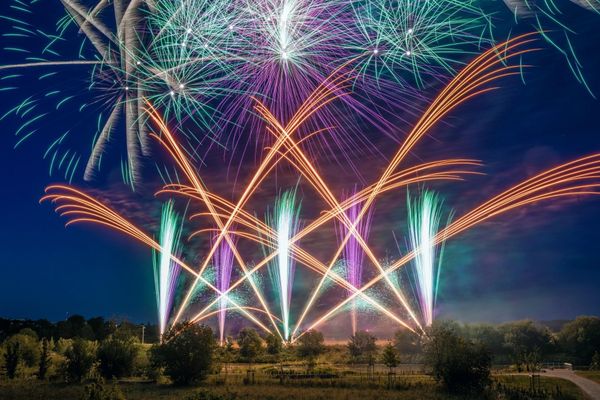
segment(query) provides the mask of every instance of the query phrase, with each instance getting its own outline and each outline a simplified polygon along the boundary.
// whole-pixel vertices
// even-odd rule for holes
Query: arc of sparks
[[[480,205],[452,223],[437,234],[431,244],[435,245],[479,224],[491,218],[517,208],[544,200],[587,195],[600,195],[600,154],[593,154],[560,165],[543,172],[514,186]],[[328,319],[360,293],[371,287],[385,277],[381,275],[372,279],[356,292],[336,305],[310,324],[308,329],[313,329]],[[420,249],[412,251],[390,265],[385,271],[385,275],[388,275],[409,262],[414,258]],[[294,338],[295,342],[302,334]]]

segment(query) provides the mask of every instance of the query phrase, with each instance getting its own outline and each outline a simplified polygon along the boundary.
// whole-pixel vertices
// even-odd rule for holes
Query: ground
[[[229,380],[228,385],[219,385],[211,379],[202,386],[179,388],[164,384],[158,385],[153,383],[133,382],[122,382],[117,385],[127,400],[274,400],[278,399],[293,400],[350,400],[354,399],[367,400],[453,400],[464,399],[464,396],[452,396],[442,393],[427,376],[411,376],[407,377],[398,377],[399,389],[389,390],[382,387],[383,382],[367,383],[344,379],[335,383],[336,387],[331,387],[332,382],[325,380],[314,380],[289,384],[282,386],[275,382],[244,386],[234,378]],[[0,381],[0,400],[80,400],[83,393],[83,385],[71,385],[52,383],[44,383],[32,379],[12,382],[4,380]],[[563,379],[542,377],[540,381],[540,387],[549,391],[555,391],[558,386],[565,399],[588,399],[576,385]],[[512,388],[530,388],[530,379],[526,376],[496,376],[494,380]]]

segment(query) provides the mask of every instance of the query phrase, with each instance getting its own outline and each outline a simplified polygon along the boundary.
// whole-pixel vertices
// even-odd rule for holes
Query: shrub
[[[283,346],[280,336],[270,333],[265,338],[266,346],[266,350],[268,354],[273,355],[278,355],[281,353]]]
[[[38,339],[27,333],[20,333],[10,337],[6,342],[7,346],[15,343],[19,344],[20,359],[25,365],[29,367],[33,367],[37,365],[39,361],[40,355],[40,351]],[[34,334],[36,333],[32,331]]]
[[[84,393],[81,400],[125,400],[125,397],[121,391],[117,386],[113,386],[107,389],[103,383],[101,379],[93,382],[89,384],[84,387]]]
[[[429,332],[424,348],[425,363],[431,368],[434,379],[439,382],[450,392],[457,393],[482,392],[490,383],[491,355],[480,345],[476,345],[460,337],[452,328],[441,325],[436,325]]]
[[[42,349],[38,369],[38,379],[43,380],[45,379],[51,362],[50,351],[50,345],[47,339],[43,338],[41,345]]]
[[[6,343],[4,355],[6,373],[9,379],[14,379],[21,359],[21,355],[20,344],[16,341]]]
[[[131,375],[133,371],[135,361],[138,351],[135,341],[130,338],[121,338],[111,335],[100,344],[98,351],[99,371],[104,378],[120,378]]]
[[[74,339],[71,347],[65,353],[66,360],[65,369],[65,378],[70,381],[81,382],[90,372],[96,360],[96,354],[97,344],[94,342],[79,338]]]
[[[245,359],[251,364],[253,363],[256,358],[263,350],[262,345],[262,340],[258,334],[254,329],[250,328],[244,328],[239,332],[237,341],[238,343],[240,356]]]
[[[314,330],[306,332],[299,338],[298,343],[297,351],[299,356],[306,359],[307,367],[308,370],[312,370],[314,367],[316,359],[324,350],[324,345],[323,347],[324,339],[322,333]]]
[[[186,325],[175,327],[172,332],[164,337],[165,341],[161,344],[153,346],[151,350],[151,359],[153,364],[157,367],[163,368],[166,375],[177,385],[186,385],[196,381],[203,380],[210,371],[213,361],[213,354],[215,346],[215,342],[211,328],[203,325]]]

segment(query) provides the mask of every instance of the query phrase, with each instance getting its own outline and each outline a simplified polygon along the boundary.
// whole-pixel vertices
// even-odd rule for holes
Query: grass
[[[124,382],[117,385],[127,400],[274,400],[278,399],[293,400],[348,400],[352,399],[371,400],[453,400],[464,399],[464,396],[451,396],[440,391],[431,378],[424,376],[397,377],[398,388],[391,390],[384,389],[376,382],[357,381],[351,377],[345,377],[334,383],[318,379],[281,385],[274,381],[263,380],[256,384],[246,386],[232,379],[228,379],[228,385],[219,385],[212,377],[203,386],[189,387],[175,387],[163,384],[145,383],[138,381]],[[33,379],[0,382],[0,400],[81,400],[84,385],[72,385],[40,382]],[[558,386],[565,399],[585,399],[583,393],[572,383],[561,379],[545,377],[540,378],[540,387],[550,392],[555,392]],[[496,376],[494,380],[512,388],[528,389],[531,383],[528,376]]]
[[[600,383],[600,371],[575,371],[577,375],[594,381],[598,383]]]
[[[581,389],[572,382],[558,378],[541,376],[539,379],[539,384],[536,380],[535,388],[552,393],[556,393],[558,390],[565,398],[580,399],[587,399],[587,397]],[[526,375],[498,375],[494,377],[494,381],[509,387],[513,388],[526,390],[531,388],[531,378]]]

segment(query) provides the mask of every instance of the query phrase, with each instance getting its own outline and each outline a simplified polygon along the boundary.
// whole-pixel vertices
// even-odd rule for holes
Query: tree
[[[376,337],[365,331],[359,331],[352,335],[347,344],[347,348],[351,358],[355,361],[368,363],[371,367],[374,363],[375,354],[377,350],[376,341]]]
[[[266,350],[268,354],[273,355],[278,355],[281,353],[283,346],[282,340],[281,340],[280,336],[276,335],[272,333],[268,333],[265,338],[266,346]]]
[[[80,382],[89,374],[96,360],[97,343],[83,339],[79,337],[74,339],[72,345],[65,353],[66,360],[65,371],[66,377],[69,381]]]
[[[406,357],[411,358],[421,353],[422,351],[420,340],[419,336],[412,332],[407,330],[400,330],[396,332],[394,339],[394,345],[399,354]]]
[[[590,364],[594,353],[600,349],[600,318],[596,317],[581,316],[570,322],[564,325],[559,334],[559,342],[561,346],[571,359],[572,362],[583,364]]]
[[[4,356],[6,372],[9,379],[14,379],[20,362],[21,362],[21,356],[20,343],[17,341],[7,342],[5,348]]]
[[[48,339],[44,338],[41,344],[42,349],[38,369],[38,379],[43,380],[45,379],[51,362],[50,351],[50,345]]]
[[[131,375],[133,371],[134,362],[138,352],[135,340],[128,338],[119,338],[115,334],[102,341],[98,349],[99,371],[106,378],[119,378]]]
[[[110,324],[102,317],[95,317],[87,320],[87,324],[92,331],[96,340],[101,341],[105,339],[114,332],[114,324]]]
[[[323,352],[324,348],[323,346],[324,340],[322,333],[314,330],[310,330],[301,335],[298,340],[297,353],[302,358],[306,358],[307,362],[307,370],[309,371],[313,369],[315,365],[317,357]]]
[[[36,333],[29,329],[24,329],[25,333],[19,333],[12,336],[6,341],[7,344],[18,343],[20,361],[21,361],[28,367],[34,367],[38,364],[40,356],[40,350],[39,343],[37,339],[37,335],[33,336],[26,331],[30,331]]]
[[[534,370],[542,357],[549,352],[553,343],[552,335],[546,327],[540,326],[529,320],[508,323],[502,327],[505,331],[504,339],[506,347],[510,350],[519,372],[523,364],[527,370]]]
[[[39,341],[39,337],[37,333],[33,329],[29,328],[24,328],[19,331],[19,334],[22,335],[31,337],[35,342]]]
[[[151,360],[155,367],[163,368],[166,375],[170,377],[174,384],[179,385],[187,385],[191,383],[205,379],[211,369],[213,362],[213,357],[216,344],[211,328],[205,325],[187,324],[180,324],[163,337],[163,343],[154,345],[151,349]]]
[[[391,343],[388,343],[383,350],[382,357],[382,361],[384,365],[389,368],[389,374],[392,375],[394,368],[396,368],[399,363],[398,358],[397,351]]]
[[[388,377],[388,388],[391,388],[392,386],[394,372],[394,368],[396,368],[398,364],[398,359],[397,352],[391,342],[387,342],[389,343],[384,347],[382,355],[382,360],[383,364],[389,368]]]
[[[424,347],[425,364],[429,367],[435,380],[443,385],[451,393],[471,393],[480,392],[488,386],[490,382],[491,358],[488,352],[483,346],[474,344],[459,336],[453,328],[442,324],[437,324],[430,328]]]
[[[254,329],[250,328],[244,328],[239,332],[237,341],[239,348],[241,358],[242,357],[248,361],[250,365],[250,371],[252,368],[252,364],[256,358],[263,350],[262,345],[262,340],[258,334]]]

